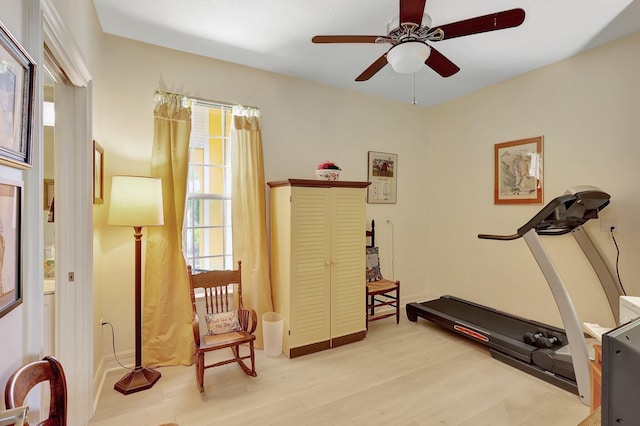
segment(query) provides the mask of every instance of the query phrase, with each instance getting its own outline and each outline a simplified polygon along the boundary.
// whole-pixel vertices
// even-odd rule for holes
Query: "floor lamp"
[[[134,227],[135,250],[135,368],[116,383],[113,388],[125,395],[151,388],[161,377],[159,371],[142,367],[141,344],[141,278],[142,226],[162,226],[164,222],[162,199],[162,186],[160,178],[133,176],[114,176],[112,180],[111,197],[108,224],[119,226],[130,226]]]

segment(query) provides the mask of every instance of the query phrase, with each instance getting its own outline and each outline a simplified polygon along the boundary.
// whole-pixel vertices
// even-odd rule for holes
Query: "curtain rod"
[[[160,94],[176,96],[181,96],[197,101],[205,103],[212,103],[232,107],[240,105],[241,106],[251,108],[259,109],[258,107],[250,105],[240,104],[236,103],[236,104],[214,100],[207,99],[201,98],[180,94],[178,94],[157,89],[153,94]]]

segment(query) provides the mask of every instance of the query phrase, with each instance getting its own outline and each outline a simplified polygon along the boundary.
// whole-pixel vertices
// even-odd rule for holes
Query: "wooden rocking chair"
[[[193,313],[192,327],[196,346],[195,361],[197,382],[200,392],[204,392],[204,373],[205,369],[237,362],[246,374],[253,377],[257,376],[255,369],[254,342],[257,337],[253,334],[257,324],[257,315],[253,309],[245,309],[242,300],[241,271],[241,262],[238,262],[238,270],[207,271],[193,275],[191,266],[187,267],[190,284]],[[233,358],[205,365],[205,353],[227,348],[231,348]],[[200,289],[204,294],[204,301],[206,312],[202,317],[198,316],[196,305],[196,292]],[[233,285],[235,285],[238,303],[237,309],[230,306]],[[200,334],[200,319],[206,320],[208,332],[204,335]],[[240,345],[249,345],[249,355],[240,356]],[[247,366],[244,360],[250,360],[251,367]]]

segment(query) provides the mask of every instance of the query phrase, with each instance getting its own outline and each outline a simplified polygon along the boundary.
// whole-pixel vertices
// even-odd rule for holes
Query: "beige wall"
[[[421,263],[423,255],[401,247],[401,242],[410,240],[425,228],[428,203],[421,195],[426,183],[426,159],[428,119],[426,109],[344,91],[258,70],[110,36],[105,36],[98,67],[94,70],[94,136],[105,149],[105,205],[94,208],[96,232],[100,233],[101,254],[96,274],[102,277],[101,299],[95,301],[106,319],[114,324],[118,352],[133,347],[133,230],[107,226],[107,215],[111,175],[125,173],[148,174],[153,137],[153,93],[156,88],[202,98],[258,106],[262,114],[266,180],[276,180],[290,177],[313,178],[316,165],[324,160],[336,161],[343,169],[341,178],[347,180],[367,180],[367,150],[394,152],[399,155],[399,204],[391,206],[370,206],[368,216],[379,220],[379,242],[390,241],[390,226],[382,226],[383,218],[387,216],[395,222],[398,253],[402,250],[404,259],[397,264],[396,275],[407,280],[406,294],[424,292],[424,272],[412,266]],[[111,353],[110,337],[105,332],[101,354]],[[385,242],[383,249],[390,253],[390,246]],[[414,241],[421,245],[422,237]]]
[[[0,386],[3,386],[10,374],[27,360],[31,360],[43,355],[43,349],[38,347],[37,342],[42,338],[42,272],[33,273],[33,267],[23,271],[24,303],[7,315],[0,319],[0,341],[5,343],[0,348]],[[96,39],[101,36],[91,1],[63,0],[51,0],[70,32],[69,36],[74,39],[79,46],[83,57],[90,69],[96,68],[91,61],[99,51],[96,47]],[[38,176],[45,176],[43,172],[45,160],[50,160],[50,150],[43,149],[40,133],[34,131],[33,152],[33,163],[31,169],[21,170],[0,165],[0,177],[25,181],[25,209],[27,214],[23,214],[23,229],[29,230],[29,235],[43,234],[42,220],[31,221],[33,206],[37,205],[39,212],[43,212],[42,207],[42,193],[40,189],[28,184],[30,179],[38,183],[39,188],[42,184]],[[39,57],[39,52],[28,49],[29,43],[36,44],[40,37],[39,30],[29,24],[30,15],[38,10],[39,0],[2,0],[0,10],[0,20],[35,59]],[[24,262],[39,263],[33,259],[42,256],[42,245],[35,250],[32,243],[23,247]],[[48,242],[52,233],[50,229],[46,229],[45,234]],[[38,74],[42,75],[41,71],[42,63],[37,63]],[[32,407],[34,412],[38,407]]]
[[[429,209],[426,258],[429,291],[437,294],[450,293],[531,318],[558,324],[560,320],[547,286],[524,241],[501,242],[477,240],[477,233],[512,234],[542,207],[493,205],[493,168],[494,143],[544,135],[544,175],[545,203],[575,185],[595,185],[612,195],[611,205],[602,212],[603,217],[618,218],[621,233],[616,234],[621,250],[620,264],[623,283],[630,294],[640,294],[640,267],[636,259],[640,250],[638,189],[640,148],[638,144],[640,93],[637,76],[640,72],[640,33],[621,40],[497,85],[432,109],[428,113],[435,124],[429,131],[429,160],[428,175],[429,181],[445,183],[428,186],[427,191],[435,202]],[[571,236],[543,238],[576,304],[579,316],[584,321],[610,324],[612,320],[606,302],[592,272]],[[586,227],[610,264],[615,263],[615,247],[607,233],[599,231],[599,221],[591,221]]]
[[[0,386],[4,386],[7,380],[14,370],[20,366],[26,353],[27,342],[26,333],[27,327],[25,323],[27,310],[24,302],[0,319],[0,364]],[[28,38],[28,33],[25,26],[25,21],[27,13],[25,8],[20,0],[3,1],[0,10],[0,20],[21,45],[26,45]],[[0,178],[15,181],[24,181],[24,172],[8,166],[0,165]],[[27,289],[23,286],[23,294]],[[30,224],[37,228],[37,224]],[[3,402],[0,406],[4,407]]]

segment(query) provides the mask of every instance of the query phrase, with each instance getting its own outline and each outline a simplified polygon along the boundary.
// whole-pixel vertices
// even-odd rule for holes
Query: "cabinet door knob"
[[[327,267],[331,264],[327,261],[324,262],[325,266],[327,266]]]

